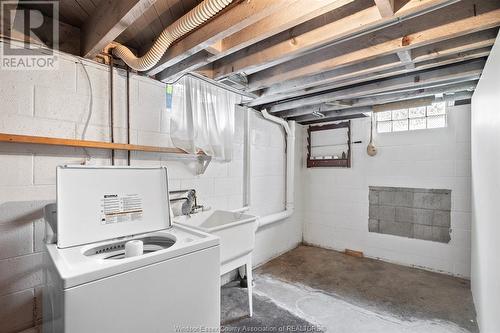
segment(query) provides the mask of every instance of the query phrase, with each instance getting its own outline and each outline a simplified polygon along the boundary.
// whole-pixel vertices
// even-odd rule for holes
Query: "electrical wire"
[[[88,72],[84,64],[81,59],[78,58],[78,60],[81,65],[86,76],[89,89],[89,100],[87,116],[81,136],[81,140],[85,140],[86,133],[88,129],[90,121],[93,111],[93,93],[92,84],[89,73]],[[86,148],[83,148],[87,156],[87,159],[90,161],[91,157],[89,153]]]
[[[87,70],[81,59],[78,59],[78,60],[82,67],[86,76],[88,84],[90,95],[88,109],[87,117],[84,126],[81,136],[81,139],[84,140],[85,138],[86,133],[88,129],[93,110],[93,93],[91,80]]]

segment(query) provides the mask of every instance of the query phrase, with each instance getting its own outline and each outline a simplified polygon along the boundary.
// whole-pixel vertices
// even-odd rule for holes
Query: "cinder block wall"
[[[369,217],[368,228],[370,232],[374,232],[399,236],[446,243],[450,242],[450,231],[451,191],[443,189],[429,189],[398,187],[387,187],[369,186]]]
[[[448,128],[389,133],[375,134],[375,144],[378,148],[378,154],[373,157],[368,156],[366,151],[370,130],[370,118],[352,120],[352,142],[361,140],[362,144],[352,144],[352,169],[335,168],[314,168],[305,170],[304,191],[304,238],[306,242],[329,248],[342,250],[346,248],[363,251],[366,256],[406,265],[420,267],[431,270],[464,277],[470,277],[471,182],[470,138],[470,105],[448,108]],[[369,214],[369,186],[403,187],[412,188],[443,189],[451,190],[451,240],[447,243],[443,243],[370,232],[368,228]]]
[[[41,320],[41,289],[43,285],[42,266],[43,237],[42,206],[55,200],[55,169],[57,165],[82,163],[110,165],[110,152],[106,151],[1,143],[0,148],[0,296],[0,333],[16,332],[38,326]],[[28,71],[14,72],[0,71],[0,132],[77,139],[82,138],[83,125],[88,114],[91,88],[93,94],[92,117],[85,139],[109,141],[108,84],[109,73],[106,67],[83,60],[91,79],[90,87],[78,58],[61,54],[58,71]],[[163,155],[147,153],[133,153],[131,164],[137,166],[157,166],[164,165],[168,166],[170,190],[194,188],[199,192],[200,203],[216,209],[237,209],[243,205],[243,112],[236,112],[236,135],[234,139],[234,160],[230,163],[212,162],[203,176],[194,175],[191,162],[173,162]],[[277,125],[271,125],[252,114],[253,155],[257,157],[254,168],[258,168],[252,181],[257,189],[266,184],[266,193],[274,200],[264,204],[256,198],[253,213],[262,214],[281,211],[283,207],[283,177],[284,143],[282,131]],[[148,145],[171,146],[169,135],[170,116],[165,109],[165,85],[153,80],[132,75],[131,84],[131,143]],[[299,217],[288,222],[259,232],[255,263],[259,263],[293,247],[301,241],[301,225]],[[125,104],[126,100],[124,71],[115,71],[115,140],[125,142],[126,136]],[[117,153],[117,164],[127,164],[124,153]]]

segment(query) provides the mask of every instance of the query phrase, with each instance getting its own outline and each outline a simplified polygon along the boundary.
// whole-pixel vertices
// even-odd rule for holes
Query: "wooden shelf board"
[[[151,146],[137,145],[118,143],[114,143],[95,141],[70,139],[56,138],[22,135],[9,134],[5,133],[0,133],[0,142],[7,142],[29,144],[51,145],[83,148],[106,149],[133,151],[138,151],[160,153],[189,154],[182,149],[176,148]]]
[[[350,161],[347,159],[321,159],[314,160],[308,159],[307,162],[307,166],[308,168],[315,167],[350,167]]]

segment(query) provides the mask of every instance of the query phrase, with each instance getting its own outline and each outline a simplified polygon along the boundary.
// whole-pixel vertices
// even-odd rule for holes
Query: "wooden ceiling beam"
[[[405,91],[422,89],[428,87],[437,86],[460,82],[478,80],[485,64],[485,60],[477,60],[468,63],[464,63],[405,76],[378,81],[353,87],[297,99],[273,105],[268,110],[273,113],[293,109],[298,107],[323,103],[335,100],[339,100],[351,98],[365,97],[392,91]]]
[[[225,38],[221,42],[223,56],[230,54],[282,32],[286,30],[294,27],[307,21],[323,15],[329,12],[339,8],[354,1],[355,0],[318,0],[314,1],[300,1],[291,3],[281,11],[267,17],[252,25],[247,27],[236,33]]]
[[[456,4],[452,5],[446,10],[433,12],[427,15],[424,20],[418,19],[403,22],[397,28],[393,27],[386,29],[381,33],[370,34],[342,44],[342,47],[335,46],[322,49],[307,57],[303,57],[268,69],[249,76],[249,91],[254,91],[277,83],[323,72],[361,62],[389,54],[412,49],[499,26],[500,22],[500,2],[493,0],[482,0],[476,4],[477,0],[464,0]]]
[[[374,0],[377,7],[380,13],[381,17],[390,17],[395,14],[393,13],[395,12],[394,5],[394,0]]]
[[[359,107],[348,109],[320,112],[325,117],[320,118],[312,114],[305,115],[287,118],[287,119],[296,121],[300,124],[310,124],[319,122],[323,122],[336,120],[347,119],[347,117],[351,118],[357,115],[365,115],[366,113],[373,112],[377,105],[383,105],[385,104],[381,99],[381,101],[369,106]],[[473,96],[471,91],[462,91],[450,96],[450,100],[460,100],[469,99]],[[393,107],[397,107],[397,104],[407,102],[411,104],[411,100],[415,98],[409,99],[399,99]],[[391,105],[386,105],[389,107]]]
[[[352,108],[353,109],[346,109],[321,112],[324,116],[323,118],[319,118],[311,114],[304,115],[286,118],[289,120],[293,120],[299,123],[303,124],[306,122],[308,123],[330,121],[333,119],[339,119],[339,117],[354,116],[359,114],[363,114],[373,111],[376,107],[376,105],[383,105],[388,103],[381,100],[375,103],[368,106]],[[469,99],[473,96],[471,91],[462,91],[454,94],[449,99],[456,100],[460,100]],[[411,100],[415,99],[415,97],[411,98],[405,99],[397,99],[391,103],[398,103],[391,107],[395,107],[402,102],[407,102],[411,104]],[[427,95],[433,97],[435,96],[429,95]],[[407,108],[412,106],[406,106]],[[390,107],[389,105],[386,106]]]
[[[56,48],[61,51],[73,54],[79,54],[80,48],[80,41],[78,37],[80,34],[80,29],[64,22],[58,20],[58,41],[54,40],[54,33],[52,25],[44,25],[36,30],[36,34],[25,35],[24,19],[21,17],[24,12],[18,9],[30,8],[32,7],[25,7],[27,3],[20,3],[17,1],[9,1],[9,3],[2,4],[4,10],[10,14],[2,17],[2,26],[3,30],[0,36],[4,36],[11,40],[24,41],[28,40],[30,44],[42,46],[53,49]],[[42,13],[44,20],[52,20],[52,18]],[[41,10],[34,6],[33,10]],[[12,23],[9,19],[13,18]]]
[[[201,67],[210,63],[209,59],[212,55],[212,53],[206,50],[201,50],[201,51],[183,60],[179,63],[172,67],[166,69],[156,75],[156,79],[168,83],[174,82],[177,80],[183,75],[195,71]]]
[[[368,117],[372,111],[371,107],[358,108],[360,109],[346,111],[339,113],[329,113],[325,115],[326,116],[321,118],[312,116],[303,117],[302,119],[298,118],[297,122],[302,125],[306,125],[313,124],[329,122],[362,118]]]
[[[213,43],[204,49],[213,55],[208,59],[203,59],[198,66],[194,66],[194,59],[190,60],[193,64],[191,71],[203,66],[209,62],[215,61],[226,56],[281,32],[291,28],[309,20],[323,15],[331,11],[354,1],[355,0],[326,0],[304,1],[293,0],[288,2],[282,9],[246,27],[239,31]],[[181,71],[183,67],[180,63],[174,64],[174,60],[169,62],[172,65],[156,76],[161,80],[171,81],[170,75],[177,76]]]
[[[326,24],[322,18],[318,18],[320,24],[314,20],[303,25],[299,30],[291,29],[258,43],[252,45],[245,49],[219,60],[214,63],[214,78],[218,79],[239,72],[250,74],[254,73],[301,56],[318,48],[348,40],[370,32],[376,31],[395,24],[401,21],[417,16],[453,3],[458,0],[413,0],[409,2],[419,2],[416,5],[401,9],[393,17],[381,18],[376,6],[366,7],[365,1],[354,2],[352,7],[347,5],[350,11],[341,11],[341,15],[335,20]],[[362,6],[356,9],[355,5]],[[308,29],[309,25],[313,28]]]
[[[359,83],[418,71],[488,56],[491,48],[495,41],[496,30],[480,36],[474,36],[474,39],[465,39],[461,38],[440,44],[422,48],[415,50],[414,66],[410,68],[402,66],[398,58],[394,55],[390,55],[334,70],[326,73],[322,73],[308,78],[304,78],[304,82],[297,80],[280,84],[272,91],[264,90],[258,98],[250,102],[248,106],[255,106],[267,104],[296,96],[315,93],[340,87]],[[470,40],[471,44],[466,44],[464,40]],[[303,89],[294,89],[300,88],[301,84]]]
[[[261,91],[259,100],[254,101],[255,105],[263,104],[282,99],[279,95],[288,92],[296,91],[299,92],[308,88],[315,87],[356,77],[365,76],[368,81],[371,73],[400,67],[399,61],[393,54],[377,58],[360,63],[305,77],[277,83]],[[455,38],[442,42],[418,48],[412,50],[413,62],[418,63],[456,54],[489,47],[493,45],[496,39],[498,33],[498,29],[491,29],[489,30]]]
[[[276,115],[285,118],[291,118],[310,114],[314,111],[325,112],[342,110],[359,107],[363,107],[403,100],[407,100],[431,96],[438,94],[447,93],[452,94],[464,92],[472,92],[475,88],[477,84],[477,81],[470,81],[461,83],[440,86],[438,87],[428,88],[412,91],[392,93],[376,96],[346,100],[351,102],[351,105],[347,106],[343,106],[331,105],[324,103],[302,107],[277,113]]]
[[[118,1],[101,1],[93,13],[84,23],[81,30],[81,56],[88,58],[92,58],[96,55],[101,52],[104,47],[114,40],[133,23],[150,7],[154,4],[156,0],[122,0]]]
[[[247,27],[272,14],[280,10],[285,6],[290,3],[290,0],[252,0],[250,1],[241,1],[228,9],[223,13],[212,19],[196,30],[177,41],[167,50],[158,63],[152,70],[148,71],[148,75],[155,75],[169,67],[207,48],[211,48],[215,43]],[[291,0],[295,2],[299,0]]]
[[[220,40],[216,42],[205,48],[206,51],[215,56],[216,56],[222,53],[223,51],[222,40]]]
[[[392,94],[403,96],[407,93],[417,93],[426,89],[439,89],[439,88],[455,84],[477,82],[480,76],[480,72],[474,75],[462,76],[458,75],[454,75],[455,78],[445,79],[437,79],[414,85],[402,83],[393,89],[389,89],[381,88],[377,90],[372,90],[365,92],[360,90],[356,91],[341,91],[342,94],[345,93],[345,95],[338,95],[338,99],[346,100],[352,98],[363,98],[383,96],[385,95]],[[329,100],[316,99],[318,100],[309,99],[303,104],[299,103],[295,105],[295,108],[286,109],[279,112],[278,113],[271,108],[271,113],[279,114],[290,112],[298,108],[299,105],[303,105],[304,108],[312,105],[321,104],[329,104]],[[332,109],[336,106],[332,105]],[[339,106],[337,109],[341,109]],[[347,106],[342,108],[348,108]]]
[[[432,69],[438,67],[454,64],[465,61],[481,58],[485,58],[490,55],[491,47],[486,47],[480,49],[463,52],[452,55],[444,56],[439,58],[421,62],[416,64],[414,68],[409,68],[402,66],[392,68],[378,71],[370,69],[368,74],[361,74],[355,77],[324,85],[320,85],[311,89],[290,92],[276,96],[271,96],[266,99],[257,98],[250,102],[250,106],[254,107],[258,105],[269,104],[269,99],[273,99],[275,102],[303,95],[317,94],[326,91],[340,88],[346,86],[364,83],[370,81],[379,80],[420,71]]]
[[[342,117],[355,115],[363,113],[371,113],[373,109],[369,106],[362,107],[357,107],[349,109],[344,110],[322,111],[318,111],[325,116],[322,118],[315,116],[312,114],[307,114],[299,116],[292,117],[286,118],[289,120],[293,120],[300,123],[304,121],[319,120],[327,121],[329,119],[335,117]]]
[[[219,79],[241,71],[250,74],[298,57],[317,48],[321,47],[333,41],[351,37],[364,30],[360,25],[366,29],[371,25],[380,20],[380,16],[376,7],[373,6],[356,12],[348,16],[305,32],[301,34],[297,34],[293,28],[289,30],[241,50],[224,58],[214,62],[214,79]],[[317,25],[313,22],[305,25]]]
[[[411,50],[405,50],[401,51],[398,51],[397,54],[401,62],[406,68],[410,69],[415,68],[415,65],[412,58]]]

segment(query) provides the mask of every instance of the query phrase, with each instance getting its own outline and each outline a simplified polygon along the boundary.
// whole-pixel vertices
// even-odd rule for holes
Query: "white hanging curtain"
[[[223,89],[197,78],[186,76],[174,86],[172,98],[172,114],[170,126],[170,133],[172,141],[176,147],[183,149],[190,153],[196,153],[201,150],[206,154],[220,160],[230,161],[232,157],[235,115],[235,105],[241,103],[241,96]]]

